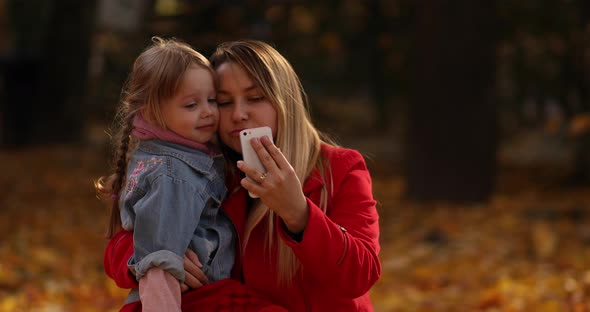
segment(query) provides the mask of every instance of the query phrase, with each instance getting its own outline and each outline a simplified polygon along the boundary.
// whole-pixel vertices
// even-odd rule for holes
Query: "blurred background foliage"
[[[154,35],[180,38],[207,56],[223,41],[252,38],[271,43],[293,64],[311,100],[311,111],[316,124],[343,144],[362,151],[371,169],[381,222],[383,276],[371,293],[377,311],[590,311],[589,231],[590,139],[590,1],[580,0],[455,0],[433,1],[391,0],[217,0],[0,0],[0,226],[0,311],[116,311],[126,295],[104,275],[101,259],[105,241],[101,235],[107,220],[104,208],[94,197],[91,180],[107,172],[108,127],[132,62]]]
[[[582,0],[498,0],[479,6],[463,1],[445,1],[435,4],[401,0],[248,1],[126,0],[57,1],[45,0],[1,0],[0,5],[1,122],[0,141],[6,147],[23,145],[102,140],[102,129],[108,124],[118,100],[120,89],[132,62],[154,35],[180,38],[208,56],[220,42],[244,38],[260,39],[273,44],[295,66],[311,99],[311,110],[318,126],[347,145],[353,146],[386,163],[379,171],[390,173],[399,169],[409,176],[419,176],[425,162],[419,155],[437,153],[448,159],[432,164],[439,169],[454,159],[479,159],[478,168],[488,168],[488,181],[493,181],[497,157],[499,145],[531,128],[547,127],[569,141],[567,130],[574,118],[588,111],[590,71],[590,4]],[[415,194],[422,197],[432,191],[417,188]],[[418,178],[409,183],[424,183],[425,178]],[[471,133],[472,138],[461,138],[461,133]],[[450,165],[455,171],[460,164]],[[446,148],[457,153],[442,152]],[[491,191],[472,190],[484,194]],[[479,154],[472,153],[485,146]]]

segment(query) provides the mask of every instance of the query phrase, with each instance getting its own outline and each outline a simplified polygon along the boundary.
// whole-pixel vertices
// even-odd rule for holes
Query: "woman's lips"
[[[234,137],[238,137],[241,131],[247,128],[239,128],[241,129],[236,129],[231,131],[230,134],[230,136]]]

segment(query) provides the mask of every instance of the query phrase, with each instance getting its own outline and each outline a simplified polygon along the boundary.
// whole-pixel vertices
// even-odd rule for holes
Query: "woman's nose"
[[[233,104],[232,117],[231,115],[232,119],[233,120],[237,122],[245,120],[248,118],[248,113],[246,107],[241,101],[242,100],[236,100],[234,106]]]

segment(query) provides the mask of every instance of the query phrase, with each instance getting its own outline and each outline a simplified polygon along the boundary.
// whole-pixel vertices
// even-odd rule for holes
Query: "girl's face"
[[[217,100],[220,114],[219,135],[223,143],[238,153],[242,154],[239,136],[239,132],[244,129],[266,126],[270,127],[274,138],[276,138],[277,130],[277,113],[274,107],[271,103],[264,95],[261,89],[257,87],[255,83],[241,66],[232,62],[227,62],[220,65],[216,71],[219,82],[219,87],[217,91]]]
[[[172,98],[162,103],[161,112],[166,125],[168,129],[185,138],[196,142],[204,144],[210,141],[214,136],[218,127],[219,113],[215,96],[215,90],[212,76],[210,71],[197,66],[193,66],[186,71],[183,80],[176,95]]]

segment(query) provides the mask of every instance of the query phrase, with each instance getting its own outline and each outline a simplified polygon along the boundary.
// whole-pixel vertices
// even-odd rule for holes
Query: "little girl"
[[[123,90],[117,116],[120,126],[117,139],[118,147],[115,153],[115,172],[109,176],[100,178],[95,185],[99,193],[113,199],[110,221],[109,237],[120,227],[134,231],[134,250],[128,264],[139,282],[139,290],[132,290],[126,302],[141,300],[143,311],[181,311],[181,291],[180,282],[184,281],[183,257],[188,247],[196,252],[203,266],[202,271],[210,282],[228,278],[234,262],[234,236],[232,223],[218,207],[226,194],[223,170],[223,160],[212,144],[218,125],[218,111],[212,71],[206,58],[182,42],[154,37],[153,42],[136,60]]]

